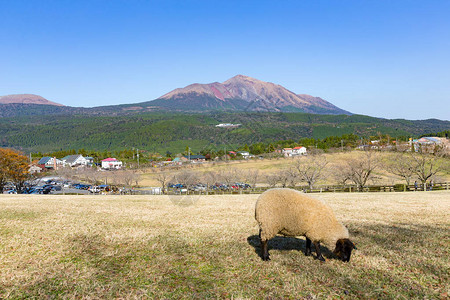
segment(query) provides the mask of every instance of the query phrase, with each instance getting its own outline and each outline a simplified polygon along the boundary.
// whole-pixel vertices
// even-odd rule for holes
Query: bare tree
[[[411,154],[412,162],[412,167],[413,171],[423,185],[425,190],[425,185],[428,179],[429,179],[441,170],[442,164],[439,158],[425,153],[419,153],[415,154]]]
[[[269,187],[275,187],[279,181],[279,175],[277,174],[269,174],[268,176],[267,174],[265,178],[267,183],[268,183]]]
[[[111,171],[103,171],[100,176],[100,180],[104,182],[105,185],[109,185],[107,184],[111,183],[114,173]]]
[[[352,171],[349,167],[348,164],[342,164],[344,165],[335,166],[333,169],[332,173],[334,178],[336,182],[340,185],[346,186],[349,181],[351,181],[352,177]]]
[[[368,181],[375,177],[374,171],[379,167],[379,155],[374,152],[370,151],[365,151],[363,155],[357,158],[349,160],[347,163],[347,167],[349,172],[351,176],[351,179],[356,185],[359,191],[366,186]]]
[[[450,157],[450,143],[447,139],[446,141],[439,145],[436,145],[434,151],[434,155],[439,157],[448,158]]]
[[[296,162],[295,167],[298,173],[300,180],[306,182],[311,190],[313,188],[315,183],[322,178],[324,169],[328,163],[325,157],[321,155],[316,155],[312,156],[301,158]]]
[[[109,181],[110,185],[116,186],[123,185],[123,183],[121,171],[116,170],[114,171],[110,171],[110,177]]]
[[[121,177],[121,181],[125,186],[129,187],[133,185],[138,185],[138,183],[140,179],[140,175],[139,175],[137,170],[121,170],[119,174]]]
[[[413,161],[410,155],[402,152],[397,154],[386,162],[384,164],[385,169],[389,172],[402,178],[406,181],[407,185],[410,185],[411,180],[415,173],[413,166]]]
[[[217,172],[213,171],[210,171],[203,174],[203,179],[204,183],[206,183],[208,188],[210,188],[217,183],[218,183],[219,179],[219,175]]]
[[[196,175],[196,172],[189,170],[184,170],[180,172],[175,174],[172,180],[183,185],[187,188],[191,187],[193,185],[197,182],[198,182],[199,177],[197,173]]]
[[[142,177],[139,171],[138,170],[134,170],[132,176],[132,181],[133,181],[135,186],[138,186],[140,181],[142,180]]]
[[[75,177],[76,171],[69,167],[61,167],[54,171],[54,174],[58,176],[60,179],[65,180],[71,180]]]
[[[101,180],[102,174],[95,168],[84,168],[79,171],[80,176],[83,176],[86,181],[91,184],[94,185],[99,184],[97,183]],[[69,168],[65,168],[63,169],[67,169]]]
[[[299,180],[299,174],[296,168],[294,167],[292,167],[286,170],[289,178],[288,182],[288,186],[292,187],[292,188],[296,186],[296,185]]]
[[[248,171],[244,173],[244,175],[246,183],[250,184],[251,188],[255,188],[257,182],[260,176],[259,171],[258,169],[251,169],[253,170],[248,170]]]
[[[166,187],[171,177],[169,173],[164,171],[162,171],[158,173],[156,179],[160,184],[162,189],[162,193],[165,194]]]
[[[278,181],[281,185],[284,188],[288,186],[293,187],[295,186],[298,178],[298,173],[296,169],[294,168],[288,168],[290,169],[285,169],[280,171],[277,175],[278,175]]]
[[[278,181],[281,185],[282,188],[286,188],[288,184],[290,181],[290,173],[286,170],[282,170],[277,173]]]
[[[222,171],[219,176],[222,181],[230,187],[233,184],[241,180],[241,174],[239,170],[235,168],[232,169],[230,169]]]

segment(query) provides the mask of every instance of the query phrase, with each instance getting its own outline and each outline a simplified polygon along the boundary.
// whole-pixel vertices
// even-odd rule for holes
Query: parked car
[[[77,184],[72,185],[74,188],[84,190],[88,190],[91,186],[92,185],[88,185],[79,183]]]
[[[100,187],[98,186],[92,186],[88,189],[90,193],[100,193],[101,191]]]
[[[196,184],[190,187],[189,186],[189,190],[194,191],[206,191],[207,189],[207,188],[206,184],[204,184],[198,183],[200,184]]]

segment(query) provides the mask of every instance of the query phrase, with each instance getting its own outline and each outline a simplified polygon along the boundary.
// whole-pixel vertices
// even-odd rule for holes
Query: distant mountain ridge
[[[30,104],[45,105],[64,106],[64,105],[54,102],[50,101],[46,99],[41,96],[33,94],[14,94],[10,95],[0,96],[0,104]]]
[[[23,94],[0,96],[0,117],[8,117],[42,115],[127,115],[147,112],[160,111],[185,112],[225,111],[232,112],[236,111],[259,112],[300,112],[318,114],[329,114],[336,115],[340,114],[351,115],[351,113],[338,107],[319,97],[303,94],[296,94],[280,85],[263,81],[243,75],[237,75],[222,83],[216,82],[208,84],[192,84],[182,88],[178,88],[154,100],[137,103],[91,107],[92,108],[66,106],[46,99],[40,96],[31,94]]]
[[[208,84],[201,84],[195,83],[182,88],[178,88],[168,93],[153,101],[146,102],[148,104],[157,107],[185,110],[210,110],[219,109],[243,111],[258,111],[299,112],[325,114],[351,114],[351,113],[337,107],[324,99],[304,94],[296,94],[280,85],[269,82],[265,82],[248,76],[241,75],[237,75],[222,83],[216,82]]]

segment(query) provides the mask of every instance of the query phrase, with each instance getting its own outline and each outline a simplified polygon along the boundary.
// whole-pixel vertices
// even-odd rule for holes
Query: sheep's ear
[[[351,241],[353,248],[353,249],[357,250],[357,249],[356,245],[352,242]]]

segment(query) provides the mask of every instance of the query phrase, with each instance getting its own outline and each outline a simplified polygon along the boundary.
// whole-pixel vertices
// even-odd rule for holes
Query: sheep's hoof
[[[327,261],[321,256],[316,258],[318,259],[318,260],[322,262],[323,262]]]
[[[311,251],[305,251],[305,256],[310,256],[311,255]]]
[[[262,257],[263,261],[270,261],[270,257],[268,256],[264,256]]]

